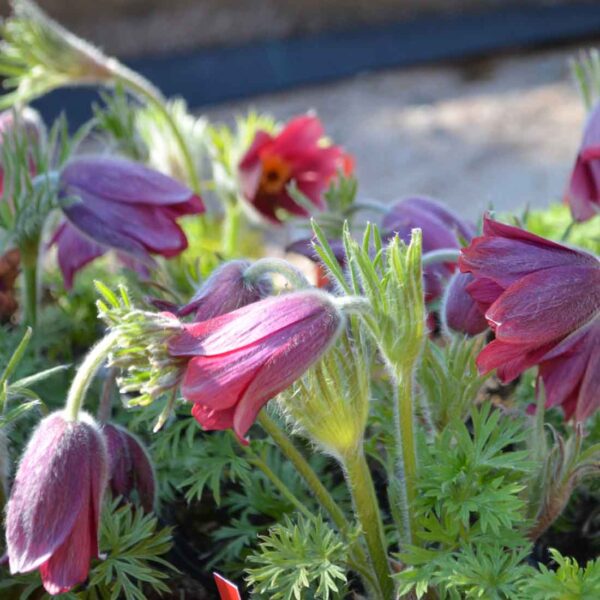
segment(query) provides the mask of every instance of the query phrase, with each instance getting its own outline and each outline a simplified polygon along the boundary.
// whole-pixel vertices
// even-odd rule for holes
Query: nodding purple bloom
[[[389,238],[396,233],[404,242],[409,243],[412,229],[420,228],[422,232],[423,253],[450,248],[461,248],[461,239],[469,241],[475,233],[473,228],[439,202],[425,197],[409,197],[395,203],[383,219],[382,228],[384,235]],[[439,298],[442,294],[444,283],[450,278],[456,267],[455,263],[449,262],[428,266],[424,271],[424,284],[426,301],[430,302]]]
[[[98,557],[98,530],[102,495],[107,481],[107,454],[104,439],[94,422],[85,415],[83,421],[66,421],[62,413],[54,413],[41,421],[28,444],[19,465],[7,507],[6,524],[7,549],[11,574],[39,569],[44,587],[51,594],[64,593],[87,579],[91,559]]]
[[[482,332],[488,327],[485,317],[467,290],[469,285],[473,282],[473,276],[469,273],[456,272],[452,277],[445,291],[442,313],[444,322],[448,328],[454,331],[467,334],[472,336]]]
[[[580,222],[588,220],[600,212],[600,104],[598,104],[588,117],[582,141],[571,176],[570,182],[565,195],[565,201],[569,204],[574,219]]]
[[[61,173],[59,193],[62,200],[65,219],[54,234],[51,244],[56,244],[58,248],[58,259],[66,287],[71,287],[75,273],[88,263],[112,248],[122,253],[137,264],[152,265],[151,254],[172,258],[187,248],[187,238],[176,220],[181,216],[203,213],[204,209],[201,199],[182,184],[163,174],[127,159],[100,157],[83,157],[72,160]]]
[[[485,312],[485,316],[496,337],[478,356],[477,362],[482,373],[496,368],[499,377],[507,383],[529,368],[539,364],[539,374],[544,384],[547,407],[561,405],[567,418],[582,422],[600,407],[600,260],[591,254],[564,246],[517,228],[485,218],[483,236],[474,238],[470,246],[463,250],[459,263],[461,271],[471,273],[474,280],[467,288],[473,298]]]
[[[156,487],[154,470],[148,454],[142,443],[132,434],[124,428],[108,423],[102,426],[102,432],[106,441],[109,465],[109,486],[112,493],[115,497],[121,496],[125,501],[132,502],[136,496],[145,512],[152,512],[155,501]]]
[[[175,357],[188,357],[189,361],[186,367],[182,385],[182,393],[185,399],[195,404],[193,414],[203,427],[208,430],[232,428],[242,440],[265,403],[288,387],[318,360],[338,335],[344,319],[328,294],[315,291],[302,291],[264,299],[208,321],[185,325],[185,332],[176,336],[169,342],[169,352]]]
[[[195,321],[204,321],[232,311],[257,301],[269,295],[271,291],[271,285],[266,280],[251,281],[244,277],[245,272],[251,265],[250,261],[236,260],[224,264],[214,270],[188,303],[178,311],[178,316],[185,316],[195,312]]]

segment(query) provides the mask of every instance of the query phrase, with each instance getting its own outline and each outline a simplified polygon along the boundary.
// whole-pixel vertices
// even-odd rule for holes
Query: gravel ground
[[[464,64],[372,73],[326,85],[300,89],[219,106],[206,111],[212,119],[230,121],[232,116],[253,109],[271,112],[283,120],[308,110],[315,110],[324,122],[328,134],[356,157],[361,196],[389,202],[409,194],[426,194],[444,200],[466,216],[474,217],[490,205],[500,210],[515,209],[526,205],[541,206],[560,199],[579,143],[585,110],[569,75],[568,61],[578,48],[569,48]]]

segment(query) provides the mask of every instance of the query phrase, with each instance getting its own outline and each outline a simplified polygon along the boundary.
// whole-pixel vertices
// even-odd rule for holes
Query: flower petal
[[[61,174],[61,180],[66,187],[68,193],[88,193],[121,203],[153,205],[175,205],[195,200],[197,205],[198,197],[188,188],[173,178],[133,161],[120,158],[90,156],[77,158],[70,161]]]
[[[531,273],[510,286],[488,310],[485,315],[495,331],[497,340],[513,343],[520,343],[539,346],[550,341],[559,340],[587,322],[600,310],[600,269],[581,267],[560,267]]]

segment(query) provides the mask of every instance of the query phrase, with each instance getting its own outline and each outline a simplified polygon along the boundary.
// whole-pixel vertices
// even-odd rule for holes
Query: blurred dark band
[[[525,6],[490,10],[484,12],[422,17],[381,27],[254,43],[242,46],[203,49],[188,54],[131,61],[130,65],[154,82],[168,96],[182,96],[194,108],[288,89],[302,85],[317,84],[375,70],[416,65],[440,61],[472,58],[512,49],[536,48],[546,45],[600,37],[600,2],[586,2],[530,7]],[[97,96],[91,90],[76,89],[55,91],[35,104],[49,120],[65,110],[73,126],[90,117],[89,103]]]

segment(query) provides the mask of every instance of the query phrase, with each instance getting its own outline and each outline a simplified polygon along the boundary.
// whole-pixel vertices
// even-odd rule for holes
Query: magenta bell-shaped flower
[[[271,287],[268,281],[260,280],[254,281],[244,277],[245,272],[251,265],[250,261],[236,260],[224,264],[217,268],[203,284],[189,302],[178,311],[178,316],[186,316],[195,312],[195,321],[204,321],[232,311],[257,301],[269,295]]]
[[[108,469],[106,445],[98,428],[89,416],[82,414],[82,421],[67,421],[61,412],[56,412],[42,420],[30,439],[18,468],[7,507],[6,522],[6,536],[10,570],[12,574],[39,569],[44,587],[51,594],[64,593],[88,578],[90,560],[98,557],[98,531],[102,496],[106,485]]]
[[[146,512],[152,512],[155,501],[156,487],[154,470],[149,456],[143,445],[135,436],[125,429],[117,425],[107,423],[101,427],[106,441],[109,465],[109,486],[112,493],[115,497],[121,496],[125,501],[131,501],[137,496],[139,503]]]
[[[182,382],[182,392],[185,399],[194,403],[193,415],[206,430],[233,429],[242,440],[261,409],[269,400],[288,387],[318,360],[336,338],[343,323],[343,317],[330,295],[316,291],[302,291],[264,299],[208,321],[185,325],[185,331],[171,339],[168,352],[175,357],[189,357]]]
[[[495,334],[495,339],[484,348],[476,360],[481,373],[496,369],[501,381],[508,382],[535,365],[539,365],[539,377],[543,380],[547,407],[562,406],[566,418],[582,422],[600,408],[600,262],[596,256],[554,242],[520,229],[485,218],[482,236],[474,238],[469,247],[463,250],[459,263],[461,271],[471,273],[474,281],[468,286],[468,291],[479,306]]]
[[[444,298],[442,314],[445,325],[451,330],[473,336],[484,331],[488,326],[485,316],[471,296],[468,291],[468,287],[474,280],[473,276],[469,273],[456,272],[452,277],[446,289]]]
[[[51,244],[56,244],[58,248],[58,259],[66,287],[70,287],[76,272],[111,248],[119,251],[137,264],[145,265],[152,264],[151,253],[169,258],[176,256],[187,248],[187,238],[176,220],[183,215],[201,214],[205,210],[201,199],[184,185],[163,174],[127,159],[93,156],[77,158],[69,162],[60,175],[60,191],[65,219],[54,234]]]

